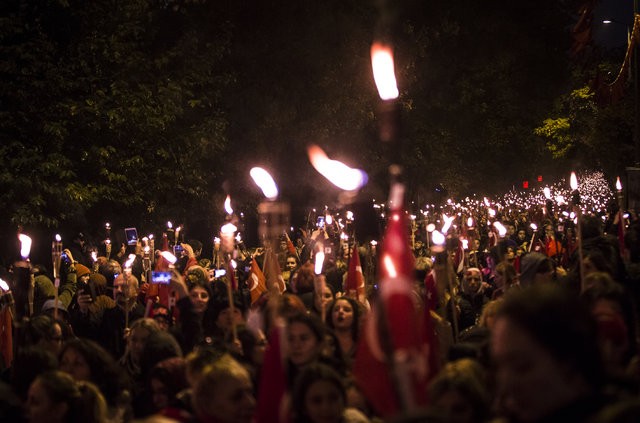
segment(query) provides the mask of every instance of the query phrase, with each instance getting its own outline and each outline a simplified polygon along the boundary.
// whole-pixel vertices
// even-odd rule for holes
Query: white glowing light
[[[535,223],[531,223],[530,226],[535,232],[538,228],[536,224]]]
[[[577,177],[575,173],[576,172],[572,172],[570,178],[570,186],[572,190],[574,190],[578,189],[578,184]]]
[[[21,250],[20,254],[23,259],[27,259],[29,256],[32,244],[32,239],[28,236],[24,234],[20,233],[18,236],[19,239],[21,244]]]
[[[346,191],[353,191],[359,189],[367,183],[368,178],[366,173],[359,169],[352,168],[339,161],[330,159],[322,149],[316,145],[310,145],[307,150],[309,159],[312,165],[316,170],[337,187]]]
[[[429,232],[430,233],[435,231],[436,227],[436,225],[432,223],[429,223],[426,228],[427,232]]]
[[[504,237],[506,234],[507,230],[505,226],[500,222],[494,222],[493,225],[498,231],[500,237]]]
[[[396,278],[398,274],[397,270],[394,264],[393,260],[389,255],[385,255],[383,261],[385,268],[387,271],[388,275],[392,278]]]
[[[168,251],[162,251],[161,254],[161,256],[169,262],[169,263],[174,264],[176,263],[177,259],[175,256],[175,255]]]
[[[432,233],[432,241],[434,245],[443,245],[445,242],[445,236],[440,232],[436,230],[435,229]]]
[[[621,185],[620,177],[617,177],[616,182],[616,190],[619,192],[623,191],[622,190],[622,183]]]
[[[489,216],[491,217],[495,217],[496,215],[496,211],[494,209],[490,208],[488,211]]]
[[[262,191],[265,196],[270,200],[275,200],[278,195],[278,189],[276,184],[274,180],[270,174],[264,169],[260,167],[255,167],[250,170],[250,175],[256,184]]]
[[[233,214],[233,210],[231,206],[231,200],[229,195],[227,195],[225,200],[224,203],[224,208],[226,212],[228,215],[232,215]]]
[[[131,254],[128,256],[128,260],[125,262],[124,266],[126,269],[130,269],[132,266],[134,261],[135,261],[136,256],[135,254]]]
[[[221,234],[224,235],[231,235],[237,231],[237,227],[233,224],[230,222],[227,223],[221,227]]]
[[[57,242],[61,242],[62,240],[61,236],[58,234],[56,234],[55,237],[55,241]]]
[[[173,225],[171,221],[168,221],[167,223],[167,227],[168,229],[172,229],[173,227]]]
[[[4,280],[0,279],[0,287],[3,291],[7,291],[9,290],[9,286],[8,285]]]
[[[320,251],[315,254],[315,265],[314,270],[316,275],[320,275],[322,273],[322,269],[325,257],[325,253],[322,251]]]
[[[461,239],[464,251],[465,249],[466,251],[469,247],[469,241],[466,239]]]
[[[391,48],[380,43],[374,43],[371,48],[371,58],[374,80],[379,93],[380,98],[383,100],[391,100],[396,99],[399,95],[395,74],[393,53]]]
[[[543,191],[545,198],[549,200],[553,198],[552,197],[551,192],[549,187],[545,187],[543,190]]]
[[[325,219],[326,223],[326,224],[330,225],[333,224],[333,219],[332,215],[328,214],[327,214]]]
[[[346,219],[350,221],[353,221],[354,219],[354,215],[352,211],[347,211],[346,215]]]
[[[565,200],[564,196],[561,195],[557,195],[555,199],[558,205],[560,206],[564,204],[565,204]]]
[[[242,242],[242,238],[240,233],[239,232],[236,236],[236,242],[240,243]]]
[[[474,222],[472,217],[469,217],[467,220],[467,225],[469,228],[473,227]]]
[[[446,234],[449,230],[455,218],[455,216],[452,216],[450,217],[445,214],[443,214],[443,219],[445,223],[443,225],[441,231],[444,234]]]
[[[95,263],[97,260],[97,253],[94,251],[92,251],[91,254],[92,261]]]

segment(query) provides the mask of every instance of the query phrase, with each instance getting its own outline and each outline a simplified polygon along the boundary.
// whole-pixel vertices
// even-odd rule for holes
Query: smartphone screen
[[[317,227],[319,228],[323,228],[325,225],[325,217],[323,216],[318,216],[317,221]]]
[[[179,259],[181,257],[184,250],[184,249],[181,245],[177,244],[173,246],[174,252],[174,256]]]
[[[136,245],[138,241],[138,237],[137,230],[136,228],[125,228],[125,236],[127,240],[127,244],[130,245]]]
[[[152,283],[161,284],[169,284],[171,279],[171,272],[152,271]]]

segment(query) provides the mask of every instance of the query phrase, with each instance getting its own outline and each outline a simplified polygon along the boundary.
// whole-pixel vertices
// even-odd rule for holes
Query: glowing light
[[[322,149],[316,145],[310,145],[307,150],[309,159],[313,167],[328,180],[337,187],[346,191],[353,191],[359,189],[367,183],[368,178],[366,173],[359,169],[352,168],[339,161],[330,159]]]
[[[175,255],[168,251],[162,251],[161,254],[162,257],[169,262],[169,263],[174,264],[176,263],[177,259],[175,256]]]
[[[440,232],[436,230],[435,229],[432,233],[432,240],[433,244],[441,246],[442,245],[445,243],[445,236]]]
[[[233,223],[229,222],[227,223],[221,227],[221,233],[223,236],[226,235],[233,235],[237,230],[237,228]]]
[[[334,224],[333,223],[333,219],[332,215],[328,214],[327,213],[325,220],[328,225]]]
[[[531,229],[533,229],[535,232],[538,228],[537,225],[535,223],[531,223],[530,225]]]
[[[552,197],[551,192],[549,187],[545,187],[543,190],[543,191],[545,198],[549,200],[553,198]]]
[[[432,223],[429,223],[426,228],[427,232],[431,233],[435,231],[436,227],[436,225]]]
[[[131,269],[132,265],[136,258],[136,256],[135,254],[131,254],[128,256],[128,260],[125,262],[124,267],[127,269]]]
[[[224,208],[226,212],[228,215],[232,215],[233,214],[233,210],[231,206],[231,200],[229,195],[227,195],[225,200],[224,203]]]
[[[450,217],[445,214],[443,214],[443,219],[445,223],[443,225],[441,231],[444,234],[446,234],[449,230],[455,218],[455,216],[452,216]]]
[[[97,260],[97,253],[94,251],[92,251],[91,254],[92,261],[95,263]]]
[[[56,234],[55,237],[55,241],[57,242],[61,242],[62,240],[61,236],[58,234]]]
[[[320,251],[315,254],[315,265],[314,270],[316,275],[320,275],[322,272],[323,265],[325,257],[325,253],[322,251]]]
[[[574,190],[578,189],[578,184],[577,177],[575,173],[576,172],[572,172],[570,178],[570,186],[572,190]]]
[[[399,275],[393,261],[392,257],[388,255],[384,255],[383,262],[386,270],[390,278],[395,278]]]
[[[467,220],[467,225],[469,228],[473,227],[474,223],[472,216],[471,218],[470,216]]]
[[[386,101],[396,99],[399,95],[395,74],[393,53],[391,47],[378,43],[373,43],[371,50],[371,59],[374,79],[381,99]]]
[[[255,167],[250,170],[250,175],[256,184],[262,191],[265,197],[270,200],[275,200],[278,195],[278,189],[276,184],[274,180],[270,174],[264,169],[260,167]]]
[[[505,226],[500,222],[494,222],[493,225],[498,231],[500,237],[504,237],[506,234],[507,230]]]
[[[617,177],[616,182],[616,190],[619,192],[623,191],[622,190],[622,183],[621,185],[620,177]]]
[[[167,227],[168,229],[172,229],[173,227],[173,225],[171,221],[168,221],[167,223]]]
[[[32,244],[32,239],[28,236],[24,234],[20,233],[18,236],[19,239],[21,244],[21,248],[20,252],[21,256],[23,259],[27,259],[29,256]]]
[[[346,215],[346,219],[350,221],[353,221],[354,219],[354,215],[352,211],[347,211]]]
[[[0,288],[4,291],[8,291],[10,289],[8,285],[4,280],[0,279]]]

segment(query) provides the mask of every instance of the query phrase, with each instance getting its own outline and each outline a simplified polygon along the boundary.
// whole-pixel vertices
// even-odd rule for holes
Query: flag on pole
[[[265,276],[257,262],[255,258],[252,258],[248,281],[250,290],[251,300],[251,304],[253,305],[267,289]]]
[[[274,286],[277,288],[279,293],[283,293],[286,289],[284,279],[279,265],[278,260],[276,255],[271,248],[267,248],[265,252],[263,267],[263,271],[265,278],[266,286],[269,291]]]
[[[403,209],[403,185],[397,184],[392,187],[393,208],[390,214],[380,256],[380,267],[379,296],[365,322],[354,363],[354,376],[358,385],[378,413],[384,418],[413,411],[427,402],[426,392],[430,374],[429,364],[431,354],[435,353],[426,334],[424,313],[420,313],[415,301],[414,284],[415,277],[414,257],[409,244],[406,214]]]
[[[286,328],[285,323],[281,320],[277,320],[270,332],[268,339],[269,344],[266,349],[260,378],[255,418],[256,423],[288,423],[291,421],[287,377],[285,365],[286,337]]]
[[[355,299],[364,304],[366,300],[365,283],[357,244],[354,244],[353,251],[349,261],[349,266],[345,283],[344,290],[347,296]]]

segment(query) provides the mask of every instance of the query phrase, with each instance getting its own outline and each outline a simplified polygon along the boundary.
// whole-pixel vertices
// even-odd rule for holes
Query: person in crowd
[[[459,330],[462,331],[476,324],[476,322],[482,311],[483,306],[488,302],[485,292],[487,284],[483,282],[481,270],[477,268],[468,268],[464,274],[461,283],[461,292],[458,301],[459,314],[458,323]]]
[[[74,330],[74,333],[78,336],[96,341],[100,341],[100,328],[105,310],[114,308],[116,304],[113,298],[106,295],[106,278],[102,275],[98,273],[93,273],[89,275],[87,284],[81,284],[70,307],[69,316],[69,321]]]
[[[285,266],[282,272],[283,279],[286,284],[293,286],[292,281],[297,269],[299,265],[298,259],[296,254],[293,254],[289,252],[286,257]]]
[[[296,379],[293,391],[293,411],[295,423],[339,423],[356,422],[365,423],[370,421],[363,413],[356,409],[347,407],[347,396],[344,383],[339,374],[329,366],[319,363],[312,363],[301,371]]]
[[[519,277],[520,285],[524,287],[528,287],[532,285],[550,283],[554,281],[555,266],[552,260],[548,257],[540,253],[533,252],[523,256],[521,263],[521,272]]]
[[[36,345],[19,348],[17,352],[11,367],[5,370],[3,377],[7,380],[16,394],[22,401],[26,401],[29,386],[38,375],[49,370],[54,370],[58,368],[58,363],[57,358],[52,351],[46,349]]]
[[[25,320],[19,332],[19,340],[18,345],[22,348],[29,346],[35,346],[51,352],[56,356],[58,355],[66,338],[69,333],[64,331],[66,325],[50,316],[41,314],[30,319]]]
[[[160,327],[153,319],[147,318],[141,318],[134,322],[129,330],[126,340],[126,348],[119,360],[120,365],[124,368],[132,381],[136,381],[140,379],[142,370],[141,371],[142,361],[144,359],[143,352],[146,344],[150,336],[154,333],[161,331]]]
[[[106,401],[96,386],[89,382],[83,381],[79,382],[74,380],[70,375],[61,371],[50,371],[38,376],[30,386],[26,406],[26,412],[29,423],[72,423],[76,422],[95,423],[104,423],[106,419]]]
[[[518,274],[514,265],[508,262],[504,261],[497,264],[495,269],[493,282],[496,287],[491,296],[492,299],[496,299],[503,296],[506,292],[519,284]]]
[[[356,300],[346,297],[339,297],[329,304],[326,315],[326,326],[333,331],[338,342],[336,346],[342,359],[349,367],[355,357],[356,348],[358,343],[361,323],[361,315],[363,312],[363,307]]]
[[[59,356],[59,369],[69,374],[77,381],[86,381],[91,382],[98,387],[107,404],[107,416],[110,421],[127,421],[131,416],[131,389],[129,380],[124,371],[105,349],[92,340],[80,338],[70,339],[65,343]]]
[[[256,405],[256,400],[254,396],[254,390],[249,373],[246,369],[229,355],[224,355],[205,368],[193,390],[193,405],[198,422],[207,423],[211,422],[224,423],[251,423]]]
[[[112,354],[114,358],[120,358],[125,352],[125,338],[126,330],[130,328],[133,323],[144,316],[144,307],[136,301],[138,293],[138,280],[135,276],[126,274],[126,272],[117,276],[114,281],[114,293],[116,306],[112,308],[104,310],[99,327],[99,343]]]
[[[511,421],[520,422],[557,422],[561,421],[582,422],[596,415],[604,403],[600,390],[603,380],[603,369],[596,334],[596,326],[592,316],[583,302],[572,293],[555,285],[543,284],[524,289],[507,296],[497,314],[491,337],[491,351],[494,363],[499,414]]]
[[[469,358],[464,358],[446,364],[431,382],[429,388],[430,406],[436,409],[452,423],[480,423],[488,420],[490,413],[490,398],[485,370],[477,361]]]
[[[304,314],[300,313],[289,318],[286,331],[287,335],[288,349],[289,379],[292,383],[299,371],[307,365],[319,359],[323,350],[325,337],[325,327],[319,318],[312,314]]]

